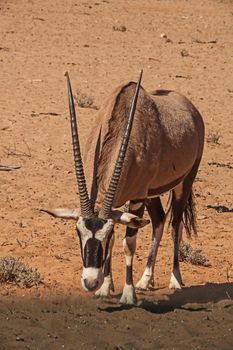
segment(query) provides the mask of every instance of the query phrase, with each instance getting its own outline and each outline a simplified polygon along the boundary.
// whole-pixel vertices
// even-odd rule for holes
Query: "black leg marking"
[[[126,266],[126,284],[131,285],[133,281],[132,274],[132,265],[130,266]]]

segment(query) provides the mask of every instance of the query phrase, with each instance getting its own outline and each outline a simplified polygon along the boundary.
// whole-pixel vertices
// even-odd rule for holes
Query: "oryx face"
[[[87,291],[93,291],[100,288],[103,282],[104,275],[103,271],[105,262],[110,253],[109,250],[110,243],[113,239],[114,229],[114,223],[112,219],[105,220],[98,217],[97,215],[94,215],[90,218],[84,218],[80,217],[77,222],[76,228],[80,241],[81,254],[83,263],[83,272],[81,277],[81,281],[83,288]]]

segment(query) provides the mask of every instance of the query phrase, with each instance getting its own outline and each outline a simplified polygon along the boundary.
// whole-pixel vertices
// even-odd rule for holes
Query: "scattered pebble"
[[[24,338],[23,338],[20,336],[16,336],[16,341],[20,341],[24,342]]]
[[[185,49],[182,49],[181,52],[181,56],[184,57],[188,57],[189,56],[189,52]]]
[[[169,38],[168,37],[166,33],[161,33],[160,36],[161,39],[165,39],[165,42],[170,43],[172,43],[172,40]]]
[[[126,32],[127,29],[125,25],[113,25],[113,27],[112,27],[114,31]]]

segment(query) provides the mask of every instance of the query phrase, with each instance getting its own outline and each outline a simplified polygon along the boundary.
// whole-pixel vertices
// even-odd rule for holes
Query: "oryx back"
[[[202,119],[198,111],[187,98],[174,92],[165,90],[148,93],[141,87],[129,143],[116,196],[114,202],[114,207],[119,207],[129,200],[143,199],[155,194],[160,194],[172,188],[187,175],[197,160],[201,158],[203,148],[204,130]],[[98,115],[87,143],[84,163],[86,167],[87,181],[90,191],[94,173],[97,176],[98,191],[96,205],[101,205],[113,171],[129,112],[131,100],[135,89],[135,83],[130,82],[117,88],[104,104]],[[96,144],[99,136],[99,145]]]

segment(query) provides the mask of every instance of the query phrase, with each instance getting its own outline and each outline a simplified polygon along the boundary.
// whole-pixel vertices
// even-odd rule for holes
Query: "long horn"
[[[89,198],[87,189],[86,184],[81,155],[80,146],[77,128],[77,123],[74,102],[71,85],[68,73],[67,71],[65,74],[67,81],[68,95],[70,115],[71,129],[73,149],[76,176],[78,185],[79,194],[80,198],[81,216],[85,218],[88,218],[92,216],[93,212]]]
[[[111,211],[115,195],[119,181],[122,169],[125,156],[127,149],[131,131],[137,103],[142,76],[143,70],[141,70],[140,74],[132,101],[129,115],[128,120],[123,138],[116,163],[115,162],[115,166],[110,182],[109,187],[104,200],[103,205],[99,213],[99,217],[105,219],[109,219],[111,215]]]

